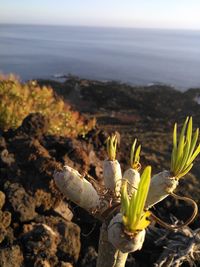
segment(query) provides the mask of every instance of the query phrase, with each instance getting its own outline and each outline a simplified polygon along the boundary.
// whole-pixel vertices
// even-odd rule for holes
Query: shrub
[[[7,130],[10,128],[14,129],[20,126],[23,120],[27,115],[31,113],[38,112],[44,115],[49,118],[50,122],[48,132],[50,134],[58,134],[64,136],[76,136],[80,134],[84,135],[86,133],[95,126],[95,120],[88,121],[82,116],[78,112],[72,111],[70,105],[65,103],[62,98],[57,96],[51,87],[44,86],[40,87],[36,81],[30,81],[23,83],[15,76],[11,74],[8,76],[0,75],[0,128],[3,130]]]

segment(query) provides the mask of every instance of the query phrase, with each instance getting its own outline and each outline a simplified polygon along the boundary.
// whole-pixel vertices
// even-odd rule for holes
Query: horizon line
[[[200,31],[200,28],[186,28],[162,27],[157,27],[139,26],[121,26],[107,25],[109,26],[103,25],[93,25],[69,24],[60,24],[42,23],[32,23],[14,22],[0,22],[0,26],[3,25],[28,26],[49,26],[60,27],[58,26],[65,27],[74,27],[93,28],[101,28],[120,29],[132,29],[151,30],[170,30],[175,31],[179,30],[188,31]]]

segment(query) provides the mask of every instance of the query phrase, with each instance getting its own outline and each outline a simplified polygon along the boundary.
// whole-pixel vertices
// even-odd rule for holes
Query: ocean
[[[192,87],[200,87],[200,31],[184,30],[137,29],[129,28],[106,28],[90,27],[68,26],[10,25],[0,24],[0,72],[5,73],[14,73],[20,76],[22,80],[41,78],[48,79],[70,74],[85,78],[105,81],[112,80],[139,85],[148,85],[154,83],[171,85],[181,90],[185,90]]]

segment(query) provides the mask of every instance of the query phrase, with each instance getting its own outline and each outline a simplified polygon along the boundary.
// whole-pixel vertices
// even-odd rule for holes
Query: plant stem
[[[97,267],[124,267],[125,265],[128,254],[129,253],[123,253],[115,248],[114,247],[108,240],[107,228],[106,223],[103,223],[101,229],[100,233],[99,246],[98,252]]]

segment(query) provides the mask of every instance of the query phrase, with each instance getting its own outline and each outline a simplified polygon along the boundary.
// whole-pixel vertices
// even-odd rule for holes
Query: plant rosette
[[[108,229],[108,239],[116,249],[118,249],[124,253],[133,252],[141,249],[145,238],[145,229],[150,223],[149,217],[151,213],[150,211],[145,211],[144,207],[148,192],[150,183],[151,175],[151,167],[147,166],[143,172],[138,186],[138,189],[133,192],[131,196],[129,196],[127,188],[128,181],[123,181],[121,189],[121,213],[117,214],[110,222]]]
[[[193,135],[193,124],[192,117],[187,117],[184,123],[179,136],[179,141],[177,135],[177,123],[175,123],[173,133],[173,147],[171,155],[171,162],[170,171],[163,171],[156,175],[152,178],[147,200],[145,207],[148,209],[165,198],[170,194],[172,194],[178,185],[180,179],[186,175],[190,171],[193,166],[193,162],[200,152],[200,144],[197,145],[197,142],[199,134],[199,131],[198,127]]]

